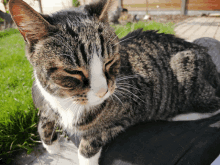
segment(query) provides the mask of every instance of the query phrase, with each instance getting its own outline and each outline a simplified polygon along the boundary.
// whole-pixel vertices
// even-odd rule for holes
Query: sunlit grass
[[[35,143],[32,139],[37,139],[36,131],[37,122],[38,118],[36,116],[37,112],[34,108],[33,103],[31,96],[31,86],[33,81],[32,76],[32,68],[26,58],[24,54],[24,42],[22,37],[16,29],[11,29],[4,32],[0,32],[0,97],[0,108],[1,112],[0,117],[0,158],[4,157],[19,149],[24,148],[30,152]],[[7,161],[10,162],[9,158]]]
[[[120,25],[113,25],[115,31],[119,38],[121,38],[125,36],[130,32],[135,30],[138,29],[142,28],[144,30],[142,31],[151,30],[157,30],[159,34],[160,33],[171,34],[175,34],[174,29],[174,24],[172,23],[162,24],[164,23],[158,23],[153,21],[147,22],[141,22],[141,21],[137,23],[128,23],[124,26]]]

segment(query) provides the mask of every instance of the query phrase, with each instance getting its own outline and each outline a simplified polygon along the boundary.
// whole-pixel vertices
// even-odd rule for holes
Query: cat
[[[4,29],[5,29],[9,28],[7,27],[12,28],[13,22],[12,18],[11,18],[10,14],[4,13],[4,12],[0,10],[0,18],[4,19]]]
[[[38,130],[42,143],[49,153],[56,153],[59,148],[59,135],[54,128],[61,128],[70,135],[76,134],[81,137],[78,153],[80,165],[97,165],[103,146],[129,127],[141,122],[163,120],[181,120],[181,115],[186,118],[187,114],[193,113],[200,117],[204,115],[217,113],[220,107],[219,88],[220,84],[219,75],[213,62],[206,49],[195,44],[187,42],[170,34],[160,34],[155,31],[148,31],[136,30],[119,40],[112,27],[109,26],[107,12],[112,3],[108,0],[102,0],[86,5],[82,8],[73,10],[64,10],[48,15],[39,14],[22,0],[10,0],[9,5],[11,15],[26,43],[26,55],[34,70],[35,79],[32,90],[32,95],[35,106],[39,109],[40,117]]]

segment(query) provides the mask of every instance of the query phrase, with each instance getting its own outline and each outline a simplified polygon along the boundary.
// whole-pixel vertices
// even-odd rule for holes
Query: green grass
[[[25,149],[29,152],[31,152],[32,148],[35,144],[34,140],[35,141],[38,137],[36,133],[37,127],[37,112],[34,108],[33,103],[31,96],[31,86],[33,81],[32,76],[32,68],[26,58],[24,54],[24,49],[25,47],[23,39],[18,30],[14,29],[11,29],[0,33],[0,106],[1,110],[0,121],[0,157],[2,160],[5,156],[10,155],[14,152],[20,149]],[[6,160],[10,163],[10,158]]]
[[[0,106],[1,110],[0,117],[0,162],[4,157],[9,163],[11,158],[11,153],[25,149],[29,154],[32,150],[33,146],[35,146],[37,140],[39,140],[39,137],[36,132],[37,130],[37,121],[38,123],[37,111],[34,107],[31,95],[31,88],[33,80],[32,77],[32,68],[25,56],[25,45],[22,37],[17,29],[11,29],[6,31],[0,32]],[[162,24],[154,22],[146,23],[140,22],[135,24],[128,24],[125,26],[117,25],[113,26],[115,29],[116,33],[120,38],[124,36],[131,31],[139,28],[143,28],[143,30],[159,30],[160,33],[167,33],[174,34],[174,27],[172,23],[166,24]]]
[[[174,29],[174,25],[173,23],[169,23],[165,24],[159,23],[153,21],[147,22],[141,22],[141,21],[137,23],[128,23],[124,26],[120,25],[113,25],[115,31],[119,38],[121,38],[125,36],[130,32],[137,29],[143,28],[143,31],[150,30],[158,30],[158,33],[173,34],[175,34]]]
[[[12,35],[13,34],[20,34],[19,31],[20,30],[14,29],[6,29],[8,30],[0,31],[0,38],[1,38]]]

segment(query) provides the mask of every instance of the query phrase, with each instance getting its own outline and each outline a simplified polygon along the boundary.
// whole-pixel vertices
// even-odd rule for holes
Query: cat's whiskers
[[[110,97],[111,99],[115,106],[115,102],[112,95],[110,95]]]
[[[132,96],[128,94],[124,91],[118,91],[120,90],[117,91],[115,92],[124,97],[128,97],[134,101],[137,102],[137,100],[136,100],[132,97],[130,97]]]
[[[116,36],[113,40],[110,41],[112,43],[116,38],[117,37],[123,32],[129,28],[128,26],[127,28],[126,28],[123,30],[117,35]],[[111,39],[110,37],[109,41],[110,39]]]
[[[116,93],[124,97],[125,97],[125,96],[130,98],[134,101],[137,102],[137,100],[136,100],[129,95],[127,94],[123,91],[116,91]]]
[[[112,46],[115,46],[122,42],[134,37],[135,36],[130,36],[132,37],[129,37],[123,40],[121,40],[117,43]]]
[[[113,97],[111,94],[110,97],[114,103]]]
[[[133,78],[138,78],[136,76],[138,75],[134,75],[132,76],[125,76],[118,78],[116,78],[117,83],[118,82],[124,80],[130,79]]]
[[[76,97],[66,97],[68,98],[64,98],[63,101],[69,100],[68,101],[75,99],[74,98]]]
[[[120,101],[120,103],[124,106],[122,102],[118,97],[116,94],[118,92],[114,93],[111,95],[114,96]]]
[[[117,83],[117,86],[120,85],[118,86],[122,85],[124,87],[128,87],[134,89],[138,91],[144,91],[140,89],[139,89],[128,83]]]
[[[125,88],[121,87],[119,87],[121,88],[117,87],[118,90],[123,90],[128,92],[138,99],[145,103],[146,102],[141,99],[136,95],[132,92]]]
[[[124,85],[134,88],[132,89],[136,89],[140,91],[142,90],[135,87],[135,86],[130,84],[123,81],[122,82],[118,82],[117,85]]]
[[[77,101],[75,101],[72,99],[70,100],[67,100],[68,101],[67,103],[69,103],[69,102],[70,101],[71,101],[71,104],[65,109],[69,109],[74,108],[72,106],[74,105],[75,106],[79,105],[77,103]]]

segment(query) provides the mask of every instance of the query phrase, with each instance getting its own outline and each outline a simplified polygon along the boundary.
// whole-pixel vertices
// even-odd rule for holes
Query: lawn
[[[25,56],[25,45],[22,37],[17,29],[11,29],[6,31],[0,32],[0,105],[1,109],[0,120],[0,160],[5,162],[10,163],[12,159],[11,154],[16,153],[20,151],[25,149],[29,154],[33,149],[33,147],[37,144],[39,140],[39,136],[37,133],[37,125],[38,119],[37,115],[38,111],[34,107],[31,95],[31,87],[33,82],[32,73],[33,70],[31,66]],[[165,33],[174,34],[174,26],[172,23],[164,24],[153,22],[148,23],[144,22],[141,22],[133,24],[129,23],[126,26],[118,25],[113,26],[117,34],[120,38],[124,36],[131,31],[139,28],[143,28],[143,30],[158,30],[159,33]]]
[[[174,29],[174,24],[172,23],[162,24],[164,23],[158,23],[153,21],[149,22],[141,22],[141,21],[137,23],[128,23],[124,26],[120,25],[117,25],[113,26],[115,30],[115,31],[119,38],[121,38],[125,36],[130,32],[137,29],[143,28],[143,31],[150,30],[157,30],[159,34],[160,33],[171,34],[175,34]]]
[[[11,29],[8,31],[0,32],[0,105],[1,109],[0,120],[0,158],[2,159],[6,156],[11,154],[16,151],[23,149],[25,149],[30,152],[35,143],[34,141],[37,139],[36,128],[37,124],[37,112],[34,108],[33,103],[31,96],[31,86],[33,81],[32,76],[32,68],[26,58],[24,54],[24,49],[25,45],[22,37],[17,29]],[[6,160],[10,163],[10,158]]]

